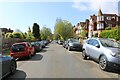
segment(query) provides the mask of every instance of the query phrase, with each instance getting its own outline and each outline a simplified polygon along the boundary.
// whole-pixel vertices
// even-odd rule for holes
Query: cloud
[[[113,13],[118,14],[118,1],[120,0],[83,0],[85,1],[81,0],[74,0],[73,3],[72,7],[77,9],[81,11],[85,11],[88,10],[96,12],[97,12],[99,8],[100,6],[102,10],[103,12],[104,13]]]

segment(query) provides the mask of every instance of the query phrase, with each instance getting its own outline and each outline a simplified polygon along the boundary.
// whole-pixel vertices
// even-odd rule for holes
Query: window
[[[26,44],[30,47],[31,47],[31,44],[29,43]]]
[[[102,16],[102,21],[104,21],[104,16]]]
[[[102,28],[101,26],[102,30],[104,28],[104,24],[102,22]]]
[[[88,44],[92,45],[93,41],[93,39],[91,39],[87,41],[87,45]]]
[[[99,45],[99,42],[97,40],[93,40],[93,44],[91,45],[96,46],[96,44]]]
[[[12,46],[12,51],[14,52],[18,52],[26,50],[25,49],[25,44],[17,44]]]
[[[109,27],[112,27],[112,24],[108,24]]]
[[[107,20],[111,20],[111,17],[107,17]]]

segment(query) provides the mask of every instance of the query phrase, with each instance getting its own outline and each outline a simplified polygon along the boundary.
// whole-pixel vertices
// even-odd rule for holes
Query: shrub
[[[12,33],[6,33],[5,36],[5,38],[13,38],[13,37]]]
[[[105,30],[111,30],[111,27],[106,27]]]
[[[112,38],[118,40],[120,40],[120,35],[119,37],[120,32],[118,31],[120,31],[120,27],[114,27],[116,28],[112,28],[112,30],[105,30],[100,33],[100,37],[105,38]]]
[[[18,32],[14,32],[12,34],[14,39],[15,38],[23,38],[23,37],[22,33]]]
[[[87,37],[86,33],[87,35],[87,31],[82,31],[81,36],[82,34],[82,38],[86,38]]]

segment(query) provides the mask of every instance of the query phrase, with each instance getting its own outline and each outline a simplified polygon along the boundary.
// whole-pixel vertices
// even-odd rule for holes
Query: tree
[[[28,34],[32,33],[31,32],[31,30],[29,26],[28,27]]]
[[[31,31],[30,27],[28,27],[28,32],[27,30],[28,34],[26,33],[25,32],[26,40],[26,41],[30,41],[28,42],[33,41],[35,40],[35,37],[34,37],[32,32]]]
[[[40,33],[41,31],[41,39],[44,40],[50,40],[52,36],[51,29],[46,27],[45,25],[41,30]]]
[[[71,37],[73,37],[74,32],[73,31],[72,25],[69,21],[65,20],[58,20],[55,25],[55,29],[54,33],[60,36],[60,39],[64,39],[65,40]]]
[[[14,32],[12,33],[13,37],[14,38],[24,38],[21,32]]]
[[[40,40],[40,32],[39,25],[36,23],[34,23],[33,26],[33,33],[32,31],[34,38],[35,36],[35,38]]]
[[[6,33],[5,36],[5,38],[13,38],[13,37],[12,33]]]

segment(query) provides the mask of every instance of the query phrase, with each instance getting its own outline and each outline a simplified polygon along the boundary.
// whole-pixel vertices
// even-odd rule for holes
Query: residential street
[[[81,54],[81,52],[77,51],[69,51],[63,48],[62,46],[55,43],[50,43],[49,45],[40,52],[38,53],[33,57],[29,60],[18,60],[17,62],[18,66],[17,71],[14,75],[10,75],[6,78],[118,78],[118,74],[117,73],[109,72],[104,71],[100,70],[99,66],[95,61],[89,60],[83,60]]]

